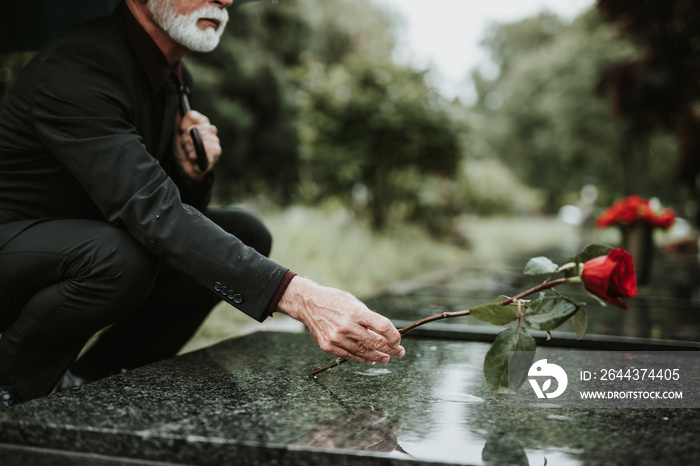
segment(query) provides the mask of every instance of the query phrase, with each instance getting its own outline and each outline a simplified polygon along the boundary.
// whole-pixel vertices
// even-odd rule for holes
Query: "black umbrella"
[[[90,19],[105,15],[111,12],[122,0],[2,0],[6,2],[0,7],[0,54],[24,51],[38,50],[53,37],[73,25],[82,23]],[[194,127],[190,132],[196,149],[198,166],[203,170],[208,169],[208,161],[199,130]],[[184,113],[190,109],[186,94],[181,92],[181,103]],[[233,0],[233,5],[238,5],[253,0]]]
[[[70,26],[84,22],[90,19],[110,13],[121,0],[1,0],[0,11],[0,54],[21,51],[36,50],[40,48],[54,36],[58,34]],[[233,0],[234,5],[245,3],[252,0]]]
[[[0,53],[40,49],[48,40],[68,27],[111,12],[121,0],[5,0],[0,8]]]

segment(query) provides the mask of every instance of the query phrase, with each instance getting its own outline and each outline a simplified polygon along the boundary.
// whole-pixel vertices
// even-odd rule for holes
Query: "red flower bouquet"
[[[670,228],[675,222],[676,217],[675,212],[671,209],[665,209],[658,213],[652,208],[649,200],[640,197],[636,195],[632,195],[615,202],[597,218],[596,225],[599,228],[603,228],[617,224],[623,226],[629,226],[640,223],[644,223],[652,227],[656,227],[666,229]]]

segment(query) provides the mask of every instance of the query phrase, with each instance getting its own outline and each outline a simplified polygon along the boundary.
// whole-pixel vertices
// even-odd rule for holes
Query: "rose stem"
[[[450,312],[445,312],[424,318],[410,324],[397,331],[402,335],[415,328],[430,322],[449,318],[465,316],[471,314],[470,310],[465,310]],[[569,278],[563,278],[553,281],[548,281],[518,294],[497,304],[504,306],[531,294],[563,284],[569,281]],[[308,372],[307,376],[313,376],[319,373],[324,372],[347,361],[345,358],[339,357],[333,361],[322,366],[316,368]]]

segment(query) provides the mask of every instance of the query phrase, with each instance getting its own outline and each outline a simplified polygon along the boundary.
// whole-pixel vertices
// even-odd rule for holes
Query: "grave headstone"
[[[481,369],[488,343],[405,337],[406,358],[393,360],[387,365],[367,365],[349,362],[310,379],[305,373],[330,358],[321,352],[308,334],[264,332],[226,341],[213,346],[0,411],[0,456],[15,448],[76,455],[95,454],[105,465],[118,464],[120,460],[206,465],[236,464],[251,465],[293,465],[316,464],[350,465],[449,464],[486,465],[573,465],[610,464],[665,465],[671,457],[675,465],[700,463],[700,446],[697,442],[697,409],[587,409],[535,405],[511,406],[507,400],[494,397],[486,387]],[[554,349],[539,348],[538,357],[547,357]]]

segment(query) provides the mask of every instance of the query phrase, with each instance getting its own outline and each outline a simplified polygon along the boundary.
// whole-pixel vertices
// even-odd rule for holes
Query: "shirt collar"
[[[121,7],[126,24],[127,35],[148,77],[152,87],[155,92],[159,92],[164,86],[171,74],[175,74],[179,81],[181,78],[181,63],[179,60],[174,66],[169,66],[164,55],[152,38],[143,28],[135,18],[126,5],[122,2]]]

